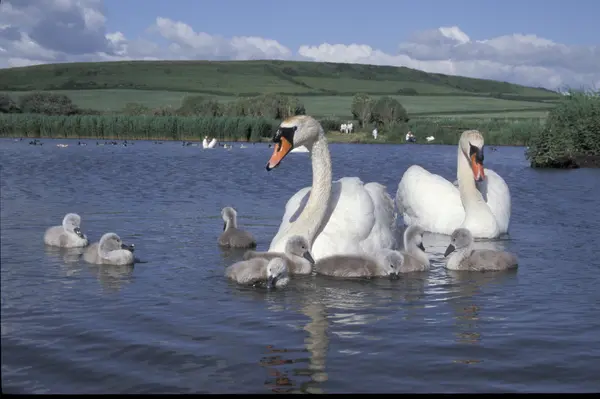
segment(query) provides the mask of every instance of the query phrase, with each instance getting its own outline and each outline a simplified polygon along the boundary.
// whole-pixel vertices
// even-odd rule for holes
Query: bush
[[[258,141],[262,138],[271,138],[279,123],[278,121],[262,118],[234,117],[194,117],[141,115],[137,116],[113,115],[92,115],[50,116],[30,114],[0,114],[0,137],[34,137],[67,138],[116,139],[170,139],[174,140],[193,139],[201,140],[206,135],[222,140],[230,140],[235,141],[244,140]]]
[[[18,113],[22,111],[20,109],[15,102],[9,95],[0,93],[0,113]]]
[[[35,113],[49,115],[73,115],[78,113],[78,108],[74,105],[69,97],[63,94],[57,94],[50,92],[35,92],[21,96],[19,100],[19,108],[25,113]]]
[[[597,160],[600,155],[600,92],[571,92],[563,98],[555,108],[550,111],[545,126],[532,137],[530,147],[527,153],[527,157],[530,161],[532,167],[577,167],[581,163],[585,163],[587,158]]]

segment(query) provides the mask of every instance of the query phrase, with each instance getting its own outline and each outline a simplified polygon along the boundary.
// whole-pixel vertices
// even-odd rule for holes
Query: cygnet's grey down
[[[459,228],[454,230],[451,236],[451,242],[448,246],[444,254],[445,258],[451,255],[446,262],[446,267],[451,270],[474,271],[499,271],[503,270],[514,269],[518,267],[517,257],[513,254],[505,251],[499,251],[486,249],[484,250],[473,250],[473,238],[471,232],[465,228]]]
[[[221,215],[224,221],[223,233],[218,237],[218,243],[220,246],[234,248],[252,248],[256,247],[256,240],[252,234],[237,227],[237,213],[233,207],[226,207],[222,209]]]
[[[287,260],[290,274],[306,275],[312,273],[312,267],[315,262],[310,252],[307,239],[301,236],[296,235],[289,238],[286,244],[285,251],[284,253],[276,252],[259,252],[250,250],[245,253],[243,257],[244,260],[255,258],[274,259],[272,258],[281,257]]]
[[[86,235],[81,231],[81,220],[80,216],[74,213],[68,213],[63,217],[62,225],[58,226],[54,226],[47,229],[44,235],[44,241],[46,245],[67,248],[84,247],[88,245],[88,240]]]
[[[323,258],[319,260],[315,263],[315,270],[317,274],[325,275],[333,277],[351,278],[388,277],[396,279],[403,263],[403,257],[400,252],[391,250],[377,258],[367,255],[335,255]]]
[[[134,248],[133,244],[129,245],[124,244],[116,233],[106,233],[101,237],[100,241],[89,246],[85,251],[82,258],[88,263],[97,264],[122,265],[130,265],[134,263],[134,257],[133,252]]]
[[[289,280],[289,273],[287,262],[285,259],[278,257],[268,260],[264,258],[254,258],[237,262],[227,267],[225,271],[225,276],[239,284],[248,285],[259,285],[263,284],[270,288],[281,288],[288,284]]]
[[[404,249],[402,252],[403,258],[403,263],[399,272],[404,273],[426,271],[430,269],[430,261],[423,245],[423,239],[424,229],[417,225],[411,225],[404,231]]]

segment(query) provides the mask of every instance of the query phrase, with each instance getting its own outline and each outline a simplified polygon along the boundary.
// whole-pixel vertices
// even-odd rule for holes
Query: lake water
[[[68,140],[42,140],[43,146],[0,139],[1,175],[1,338],[3,391],[27,393],[177,393],[390,392],[600,392],[600,263],[598,255],[600,170],[538,171],[528,167],[523,148],[505,147],[486,152],[486,166],[502,175],[511,189],[513,210],[509,238],[481,244],[516,252],[521,262],[517,272],[455,275],[443,268],[442,254],[449,237],[425,234],[424,243],[432,259],[431,272],[398,280],[344,281],[309,276],[295,279],[283,290],[269,291],[232,285],[223,275],[224,268],[241,258],[243,252],[221,251],[215,242],[222,229],[221,208],[228,205],[237,208],[240,226],[256,234],[259,250],[266,250],[279,225],[287,198],[312,182],[308,154],[290,154],[278,168],[268,173],[264,168],[272,150],[265,144],[207,150],[174,142],[137,142],[129,146],[98,146],[90,139],[85,147]],[[456,149],[452,146],[331,144],[334,178],[353,176],[385,184],[393,197],[403,172],[414,162],[454,180]],[[59,224],[68,211],[82,215],[82,228],[93,242],[110,230],[136,246],[136,255],[144,262],[130,268],[99,267],[86,264],[75,254],[46,249],[41,238],[46,227]],[[56,143],[72,144],[60,149]]]

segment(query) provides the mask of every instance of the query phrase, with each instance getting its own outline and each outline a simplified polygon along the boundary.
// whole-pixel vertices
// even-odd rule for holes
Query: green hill
[[[358,92],[374,94],[443,95],[456,95],[497,96],[505,98],[521,97],[518,99],[545,100],[559,97],[555,92],[539,88],[532,88],[504,82],[428,73],[403,67],[307,62],[273,61],[134,61],[124,62],[49,64],[0,70],[0,91],[111,89],[133,89],[195,92],[222,96],[259,94],[276,92],[301,96],[312,95],[353,95]]]

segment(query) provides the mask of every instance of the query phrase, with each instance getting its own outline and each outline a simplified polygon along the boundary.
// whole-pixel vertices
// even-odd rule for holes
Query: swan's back
[[[263,258],[254,258],[237,262],[227,267],[225,271],[225,276],[230,279],[242,284],[254,284],[254,283],[267,280],[267,270],[268,260]]]
[[[395,209],[394,202],[392,198],[387,191],[386,186],[375,182],[371,182],[364,185],[365,190],[368,192],[374,205],[374,223],[370,233],[368,240],[364,240],[361,244],[362,250],[366,253],[375,253],[379,248],[393,249],[397,248],[398,244],[395,238],[394,232],[396,225],[397,214]]]
[[[464,210],[458,189],[451,182],[436,174],[432,174],[420,166],[412,165],[404,173],[398,186],[396,197],[396,204],[406,226],[418,224],[427,231],[442,234],[449,234],[464,221]]]
[[[74,247],[85,247],[88,243],[87,238],[80,238],[74,234],[70,234],[61,226],[54,226],[47,229],[44,234],[44,243],[47,245],[59,247],[69,248]]]
[[[256,241],[253,235],[247,231],[232,227],[223,232],[220,236],[218,240],[218,244],[225,247],[238,248],[251,248],[256,247]]]
[[[383,269],[379,266],[375,260],[367,256],[355,255],[334,255],[318,260],[315,265],[315,270],[317,274],[338,277],[371,277],[384,275]]]
[[[308,261],[303,258],[293,255],[288,255],[284,253],[278,252],[262,252],[250,250],[244,253],[243,258],[245,260],[260,258],[265,259],[268,261],[275,258],[281,258],[287,261],[288,268],[290,274],[310,274],[312,271],[312,265]]]
[[[99,255],[98,250],[99,243],[97,242],[92,244],[86,248],[83,254],[83,258],[85,262],[96,264],[101,264],[102,260]]]
[[[474,250],[461,264],[461,269],[465,268],[466,269],[476,271],[498,271],[518,268],[518,262],[517,257],[513,254],[505,251],[483,250]]]

